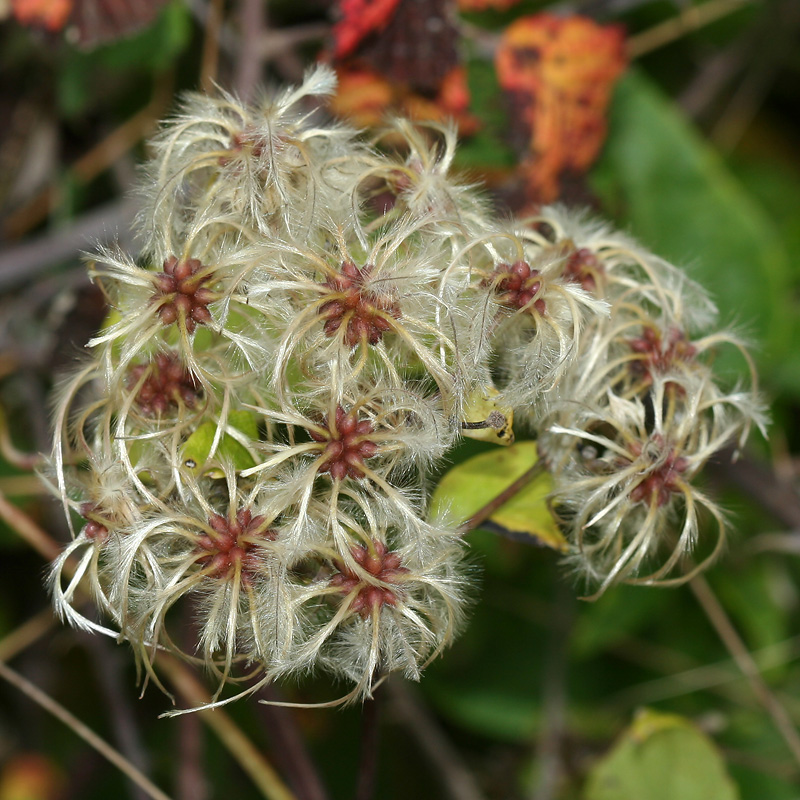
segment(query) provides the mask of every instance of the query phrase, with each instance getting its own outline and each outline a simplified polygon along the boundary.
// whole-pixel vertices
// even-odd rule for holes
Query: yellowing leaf
[[[498,449],[471,458],[447,472],[438,485],[432,497],[431,513],[434,518],[451,517],[466,521],[533,467],[538,460],[536,443],[527,441],[506,448]],[[490,521],[524,538],[529,537],[536,543],[564,552],[568,549],[567,543],[555,522],[545,501],[553,486],[549,473],[543,471],[526,484],[511,498],[489,517]]]
[[[219,462],[230,462],[236,470],[244,470],[256,465],[248,444],[258,441],[258,428],[256,418],[249,411],[233,411],[228,415],[226,432],[222,434],[213,460]],[[222,472],[217,466],[202,472],[211,454],[211,449],[217,432],[218,422],[208,421],[201,424],[184,443],[181,453],[182,462],[184,468],[197,474],[206,474],[212,477],[222,477]]]
[[[598,763],[591,772],[585,789],[584,800],[706,800],[738,800],[739,794],[727,772],[724,762],[712,741],[688,720],[679,716],[646,709],[639,713],[630,728],[625,732],[609,754]]]

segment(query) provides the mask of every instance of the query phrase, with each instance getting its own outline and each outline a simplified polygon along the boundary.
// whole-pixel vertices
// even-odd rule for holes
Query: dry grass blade
[[[710,0],[702,5],[687,5],[678,15],[628,39],[627,45],[628,55],[632,60],[674,41],[685,35],[719,19],[747,4],[751,0]]]
[[[170,798],[129,762],[126,758],[70,712],[56,701],[4,663],[0,661],[0,676],[21,691],[41,707],[60,720],[122,772],[154,800],[170,800]]]
[[[695,576],[688,584],[704,612],[737,665],[748,681],[754,694],[763,707],[769,714],[796,761],[800,764],[800,736],[787,711],[770,690],[763,678],[758,666],[705,579],[701,576]]]
[[[297,800],[296,796],[292,793],[269,763],[226,713],[220,709],[196,711],[216,734],[245,772],[249,775],[266,800]],[[194,706],[206,705],[212,701],[209,694],[188,668],[173,658],[160,653],[157,660],[161,670],[167,675],[171,683],[182,697]]]

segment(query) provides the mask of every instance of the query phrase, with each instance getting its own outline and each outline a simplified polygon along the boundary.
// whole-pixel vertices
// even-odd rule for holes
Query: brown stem
[[[703,4],[687,6],[676,16],[671,18],[629,38],[627,44],[628,55],[632,60],[674,41],[737,10],[750,2],[750,0],[709,0]]]
[[[261,79],[263,60],[262,49],[262,39],[267,22],[266,17],[266,4],[261,0],[239,0],[240,37],[235,79],[235,86],[237,93],[242,100],[246,102],[251,99],[255,88]]]
[[[115,644],[104,637],[87,634],[82,637],[86,647],[93,659],[96,682],[107,705],[108,713],[116,744],[126,759],[145,775],[150,774],[149,761],[135,714],[122,684],[120,656]],[[143,791],[134,785],[133,797],[143,799]]]
[[[8,661],[26,649],[39,639],[52,628],[55,618],[51,609],[47,607],[4,636],[0,641],[0,661]]]
[[[203,733],[201,720],[195,714],[187,714],[177,719],[178,731],[178,757],[177,794],[178,800],[207,800],[209,796],[208,787],[203,768]]]

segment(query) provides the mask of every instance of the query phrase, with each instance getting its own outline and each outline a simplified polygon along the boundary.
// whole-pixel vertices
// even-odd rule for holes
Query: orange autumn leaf
[[[74,0],[12,0],[11,5],[14,16],[22,25],[41,27],[51,31],[57,31],[63,28],[72,10]]]
[[[623,31],[617,26],[602,26],[582,16],[558,17],[544,13],[518,19],[505,30],[495,58],[499,83],[512,97],[516,110],[530,137],[531,159],[523,166],[530,193],[537,201],[546,202],[556,199],[559,193],[559,177],[564,171],[584,172],[597,156],[606,136],[606,113],[613,85],[626,66]]]
[[[462,133],[468,134],[476,130],[479,122],[468,112],[469,94],[464,68],[456,68],[446,75],[434,97],[429,98],[393,83],[366,69],[340,67],[337,71],[339,79],[338,91],[331,103],[331,108],[337,116],[345,117],[361,127],[378,127],[391,112],[401,113],[413,119],[443,121],[451,119],[456,121]]]
[[[337,116],[347,118],[360,127],[374,127],[380,124],[387,110],[393,103],[394,91],[390,83],[369,70],[339,68],[337,72],[338,78],[338,91],[330,103],[330,108]]]
[[[470,94],[467,82],[466,71],[463,67],[456,67],[445,76],[439,87],[439,91],[432,100],[412,92],[408,92],[401,102],[402,111],[412,119],[445,121],[452,119],[457,123],[461,135],[469,135],[475,132],[480,125],[478,119],[469,113]]]
[[[0,800],[55,800],[62,795],[63,785],[63,777],[53,761],[38,753],[21,753],[11,757],[6,763],[0,773]]]
[[[333,53],[334,58],[341,59],[351,54],[366,36],[372,33],[381,31],[391,19],[398,5],[401,0],[341,0],[339,7],[341,18],[333,27],[334,48]]]

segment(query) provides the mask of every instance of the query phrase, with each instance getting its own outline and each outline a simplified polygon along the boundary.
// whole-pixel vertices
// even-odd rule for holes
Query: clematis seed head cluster
[[[713,451],[743,440],[761,413],[753,385],[718,389],[709,356],[720,344],[746,351],[733,335],[699,332],[714,323],[714,308],[698,286],[624,237],[555,207],[532,219],[499,220],[477,190],[453,173],[456,132],[451,126],[398,120],[369,144],[362,133],[325,117],[321,102],[335,91],[335,76],[318,66],[297,86],[246,105],[231,95],[190,95],[154,139],[141,183],[140,249],[136,256],[105,248],[92,258],[89,273],[107,296],[112,313],[88,346],[89,357],[58,386],[51,474],[74,537],[52,568],[51,585],[57,612],[72,625],[129,641],[149,678],[158,683],[157,656],[161,649],[206,667],[217,683],[212,705],[222,704],[226,684],[246,682],[238,697],[273,681],[319,669],[350,683],[344,701],[368,697],[380,677],[397,670],[413,680],[451,642],[463,623],[469,590],[459,521],[428,516],[431,468],[465,435],[509,445],[514,415],[538,441],[555,481],[554,505],[573,544],[572,560],[603,589],[615,580],[654,582],[677,570],[699,536],[698,509],[706,507],[722,526],[722,514],[691,482]],[[100,616],[87,614],[77,591],[81,581],[91,592]]]

